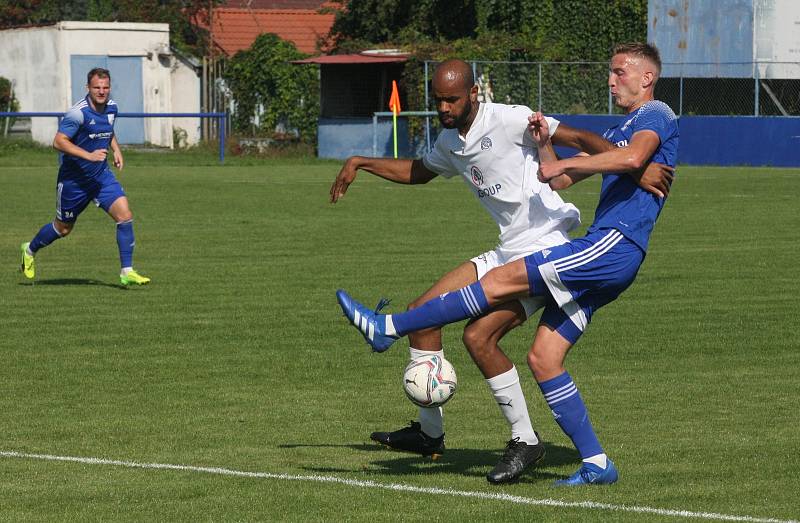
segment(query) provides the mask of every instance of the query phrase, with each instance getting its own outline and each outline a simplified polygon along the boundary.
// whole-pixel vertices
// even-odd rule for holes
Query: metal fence
[[[200,118],[203,122],[211,120],[215,133],[218,139],[218,154],[220,163],[224,162],[226,135],[226,122],[228,118],[227,113],[221,112],[205,112],[201,113],[117,113],[116,118],[185,118],[189,117],[194,118]],[[9,122],[14,119],[21,118],[46,117],[56,118],[60,121],[66,113],[60,112],[0,112],[0,121]],[[5,131],[7,134],[8,125],[4,125]]]
[[[734,70],[739,72],[738,77],[727,77],[719,73],[704,76],[690,75],[662,75],[656,86],[655,97],[669,104],[677,115],[703,115],[800,116],[800,62],[751,62],[731,64],[680,64],[664,63],[664,72],[687,70],[721,71]],[[608,62],[510,62],[470,61],[480,90],[481,99],[494,102],[524,104],[547,113],[556,114],[613,114],[617,112],[607,85]],[[437,62],[424,62],[426,87]],[[426,89],[426,109],[435,110],[430,92]],[[741,70],[752,72],[752,77],[741,77]]]

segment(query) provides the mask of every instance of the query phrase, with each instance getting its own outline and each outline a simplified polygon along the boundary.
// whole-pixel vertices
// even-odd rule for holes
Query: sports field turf
[[[575,471],[580,459],[555,424],[524,363],[534,323],[510,333],[503,346],[519,368],[534,424],[547,443],[546,461],[515,485],[491,487],[484,478],[510,435],[484,381],[460,343],[461,324],[446,328],[446,354],[458,372],[460,389],[446,408],[447,453],[437,462],[385,450],[368,441],[370,431],[400,428],[417,414],[403,395],[399,378],[409,354],[403,341],[384,354],[373,354],[342,318],[333,291],[342,286],[367,303],[388,295],[397,311],[448,269],[495,244],[496,228],[460,181],[435,181],[427,186],[402,187],[362,173],[339,205],[326,202],[339,162],[273,160],[257,166],[234,160],[221,167],[199,156],[129,154],[122,176],[135,216],[137,269],[154,280],[149,287],[126,290],[117,285],[118,262],[113,223],[100,210],[87,209],[72,234],[37,255],[37,283],[31,286],[17,271],[19,245],[54,215],[55,156],[47,151],[7,151],[0,155],[0,428],[0,520],[561,521],[670,521],[733,518],[744,521],[800,519],[800,284],[798,278],[800,247],[800,170],[739,168],[681,168],[637,281],[619,300],[601,310],[567,361],[604,445],[620,469],[620,482],[610,487],[553,489],[550,483]],[[599,184],[594,179],[563,193],[591,221]]]

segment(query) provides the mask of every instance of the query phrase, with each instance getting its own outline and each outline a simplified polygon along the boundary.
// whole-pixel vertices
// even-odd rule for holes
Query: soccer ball
[[[411,361],[405,369],[403,379],[403,387],[406,395],[412,402],[421,407],[431,408],[440,406],[447,402],[455,393],[457,386],[457,380],[455,371],[452,365],[442,357],[437,355],[430,355],[421,357]]]

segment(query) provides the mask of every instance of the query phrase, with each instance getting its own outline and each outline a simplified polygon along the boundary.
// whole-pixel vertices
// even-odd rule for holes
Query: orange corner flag
[[[392,92],[391,97],[389,103],[389,108],[395,115],[401,112],[401,108],[399,95],[396,81],[392,80]]]

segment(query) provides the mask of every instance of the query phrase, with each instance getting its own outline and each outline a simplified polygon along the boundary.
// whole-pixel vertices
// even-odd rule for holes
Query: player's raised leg
[[[373,432],[370,437],[375,441],[394,449],[413,452],[436,459],[444,452],[444,424],[442,407],[428,408],[419,407],[418,421],[398,430],[387,432]],[[422,295],[406,307],[410,310],[441,294],[466,285],[477,280],[476,266],[471,262],[465,262],[446,274]],[[438,327],[409,333],[409,351],[411,361],[424,356],[437,355],[444,357],[441,331]]]
[[[511,430],[511,436],[499,461],[487,475],[487,481],[496,484],[515,482],[526,469],[543,459],[545,452],[544,446],[532,426],[517,370],[511,361],[499,347],[499,340],[512,329],[522,324],[528,317],[541,306],[536,300],[526,300],[526,306],[516,300],[498,306],[485,315],[470,322],[464,330],[463,341],[471,356],[483,374],[495,400],[508,423]]]
[[[350,323],[359,330],[375,351],[382,352],[388,349],[397,339],[410,333],[480,316],[499,304],[510,300],[529,296],[529,284],[524,260],[520,259],[490,270],[482,279],[457,290],[432,299],[417,308],[403,313],[387,315],[372,310],[357,302],[343,290],[337,290],[337,299]],[[542,289],[542,293],[537,295],[545,295],[547,289]]]
[[[130,286],[135,285],[144,285],[149,283],[150,279],[138,273],[133,267],[133,253],[135,244],[135,240],[133,226],[133,216],[130,210],[127,197],[117,195],[112,204],[108,208],[107,212],[116,223],[116,237],[119,251],[120,261],[120,281],[122,285]]]
[[[573,486],[589,484],[607,484],[617,482],[618,476],[615,465],[606,455],[595,433],[585,405],[572,378],[564,366],[564,361],[575,340],[568,339],[564,336],[565,328],[558,328],[563,325],[567,325],[566,330],[574,328],[568,324],[569,318],[554,304],[550,304],[546,308],[534,342],[529,352],[528,359],[529,366],[556,421],[563,431],[572,441],[582,458],[582,465],[571,477],[555,482],[560,486]]]

